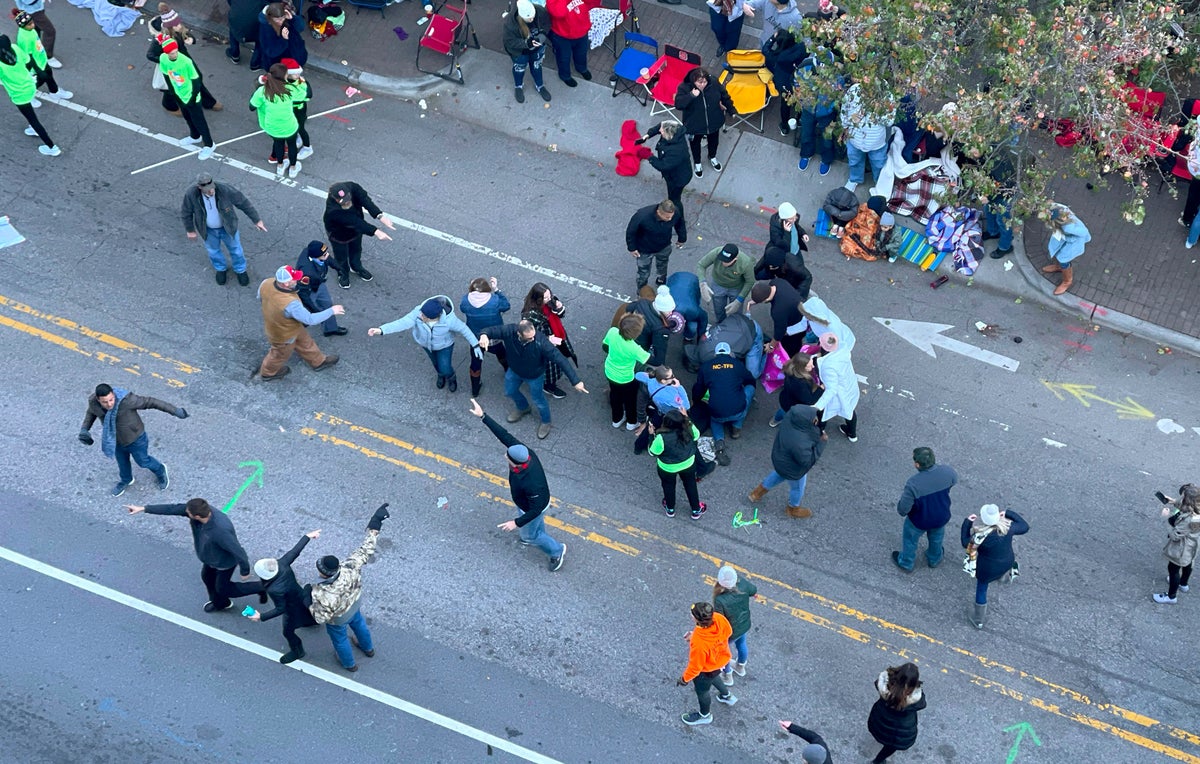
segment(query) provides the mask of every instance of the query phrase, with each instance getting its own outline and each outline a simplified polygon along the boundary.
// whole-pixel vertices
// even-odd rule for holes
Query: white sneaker
[[[297,154],[297,160],[302,161],[310,157],[314,153],[312,148],[308,146],[303,146],[305,147],[300,148]]]
[[[73,98],[74,93],[68,90],[60,88],[55,95],[62,99],[68,100]]]
[[[1178,599],[1169,597],[1167,593],[1154,593],[1153,598],[1156,603],[1163,604],[1176,604]]]
[[[31,104],[34,108],[41,108],[42,104],[43,103],[36,97],[32,99]]]
[[[723,167],[722,163],[714,157],[709,159],[710,165],[718,172],[722,171]]]
[[[619,429],[622,425],[626,423],[626,419],[623,415],[620,421],[610,423],[614,429]]]
[[[24,134],[31,137],[38,137],[38,133],[34,128],[30,126],[25,128]]]
[[[48,61],[49,67],[57,69],[62,68],[63,64],[55,57],[50,57]]]
[[[1185,249],[1189,249],[1193,248],[1194,244],[1190,241],[1185,241]]]
[[[1178,588],[1178,592],[1187,593],[1190,589],[1189,585],[1179,585]]]
[[[302,168],[302,164],[300,161],[296,161],[288,170],[288,177],[291,179],[295,179],[298,175]]]
[[[854,192],[856,190],[858,183],[852,181],[848,181],[844,187],[848,190]]]
[[[626,431],[633,431],[637,429],[639,425],[637,422],[627,422],[626,425]]]
[[[276,173],[277,177],[282,178],[290,165],[290,160],[285,157],[276,167]]]
[[[215,151],[215,147],[203,147],[198,155],[199,160],[203,161],[210,159],[214,155]]]
[[[43,144],[38,147],[40,153],[47,156],[56,157],[61,154],[61,149],[56,145],[48,147]]]
[[[704,168],[702,164],[696,163],[694,166],[694,173],[698,178],[703,177]]]
[[[179,140],[180,146],[196,146],[202,144],[202,139],[198,137],[193,138],[189,136]]]

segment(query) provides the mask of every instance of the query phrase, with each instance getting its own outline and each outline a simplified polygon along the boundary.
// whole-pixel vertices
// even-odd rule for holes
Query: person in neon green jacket
[[[25,131],[26,135],[42,138],[43,144],[38,150],[43,154],[49,156],[58,156],[61,152],[38,119],[34,110],[41,103],[35,98],[37,84],[31,71],[31,59],[29,54],[21,48],[13,45],[12,40],[6,35],[0,35],[0,83],[12,102],[26,119],[29,125]]]
[[[257,112],[260,127],[273,141],[271,156],[280,159],[277,168],[277,175],[281,177],[286,170],[290,178],[296,178],[302,166],[298,156],[297,136],[299,129],[294,103],[294,94],[287,81],[287,67],[282,64],[275,64],[270,67],[267,75],[259,80],[263,83],[253,94],[249,103],[251,110]],[[287,151],[285,158],[284,152],[285,144]]]
[[[40,32],[37,30],[32,16],[24,11],[15,11],[14,20],[18,28],[15,41],[16,45],[30,55],[37,86],[45,86],[47,91],[52,94],[57,94],[60,98],[69,99],[73,97],[73,92],[58,87],[53,75],[53,71],[48,62],[48,57],[42,42]]]
[[[160,35],[159,42],[163,52],[159,59],[159,66],[168,85],[178,101],[181,113],[189,128],[189,137],[179,140],[181,144],[187,146],[203,145],[198,155],[200,160],[210,159],[214,152],[214,143],[201,104],[201,76],[191,59],[179,51],[178,41],[172,37]]]
[[[307,111],[308,103],[313,96],[312,86],[303,78],[303,69],[298,62],[290,58],[286,58],[279,62],[287,68],[287,79],[298,124],[298,145],[300,149],[296,157],[299,160],[307,159],[313,152],[309,135],[306,129]]]

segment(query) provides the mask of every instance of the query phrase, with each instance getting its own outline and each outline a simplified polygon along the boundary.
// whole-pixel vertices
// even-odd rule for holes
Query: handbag
[[[966,548],[963,565],[963,571],[967,573],[972,578],[976,577],[977,559],[979,548],[990,533],[994,530],[994,526],[988,526],[984,531],[974,533]]]
[[[768,394],[773,393],[784,385],[784,376],[783,367],[789,362],[789,357],[781,342],[770,353],[765,364],[760,380],[764,389]]]
[[[155,66],[153,70],[152,79],[152,85],[156,90],[165,91],[168,89],[167,83],[160,67]]]

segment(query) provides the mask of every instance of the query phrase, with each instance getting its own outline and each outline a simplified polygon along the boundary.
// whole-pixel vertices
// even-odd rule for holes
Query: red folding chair
[[[461,0],[461,5],[444,0],[429,18],[429,22],[419,41],[416,59],[416,66],[419,71],[437,76],[450,81],[465,84],[458,58],[469,48],[479,49],[480,45],[475,32],[467,14],[466,0]],[[434,70],[423,68],[420,62],[422,51],[427,49],[450,58],[449,65],[442,69]]]
[[[650,117],[660,114],[666,114],[675,117],[673,110],[676,92],[688,73],[701,65],[701,58],[696,54],[671,45],[664,45],[664,53],[637,82],[645,87],[648,97],[654,101],[651,108]]]

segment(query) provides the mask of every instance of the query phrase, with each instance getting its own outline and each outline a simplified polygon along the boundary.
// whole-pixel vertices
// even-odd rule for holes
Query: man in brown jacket
[[[305,308],[298,295],[298,281],[304,277],[300,270],[288,266],[281,266],[272,279],[266,279],[259,285],[258,296],[261,302],[265,333],[271,346],[258,371],[264,381],[278,380],[291,372],[286,364],[294,351],[317,372],[337,364],[339,356],[323,354],[307,331],[307,327],[319,324],[332,316],[345,314],[343,306],[336,305],[314,314]]]
[[[95,444],[89,430],[98,418],[102,423],[102,452],[117,461],[120,479],[111,492],[114,497],[122,495],[128,486],[135,482],[131,468],[130,459],[156,475],[159,489],[166,489],[170,483],[167,467],[148,453],[148,438],[138,410],[155,409],[169,413],[181,419],[185,419],[189,416],[185,409],[152,397],[137,395],[120,388],[115,389],[107,384],[99,384],[88,400],[88,405],[78,438],[85,445]]]

